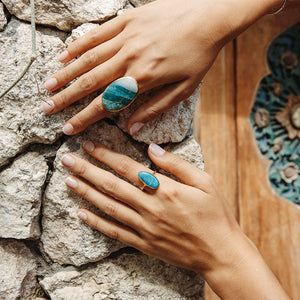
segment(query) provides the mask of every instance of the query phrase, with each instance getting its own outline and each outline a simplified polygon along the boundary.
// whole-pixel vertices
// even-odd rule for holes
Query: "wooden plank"
[[[240,223],[244,231],[256,245],[270,267],[292,299],[300,299],[300,207],[276,195],[269,184],[268,173],[270,162],[261,155],[256,144],[249,118],[259,82],[265,76],[270,73],[266,61],[266,52],[272,40],[282,32],[294,24],[300,21],[300,7],[288,9],[281,14],[273,16],[267,16],[251,27],[237,39],[237,123],[238,145],[238,162]]]
[[[233,43],[230,43],[221,51],[214,64],[205,77],[203,86],[201,87],[200,98],[196,110],[194,124],[194,134],[196,139],[200,144],[204,155],[206,171],[212,175],[221,189],[224,195],[231,205],[236,216],[238,212],[237,201],[237,186],[236,163],[236,139],[235,116],[235,100],[234,93],[235,89],[234,76],[234,56]],[[205,291],[205,300],[211,300],[219,299],[207,285]]]

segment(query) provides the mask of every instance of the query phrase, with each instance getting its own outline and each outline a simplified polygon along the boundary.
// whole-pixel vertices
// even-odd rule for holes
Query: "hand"
[[[88,142],[83,146],[92,156],[104,163],[136,185],[135,186],[94,165],[72,154],[65,155],[61,162],[72,171],[92,184],[87,183],[78,177],[72,175],[66,179],[66,185],[120,223],[109,221],[85,209],[79,210],[78,216],[89,225],[112,238],[117,239],[145,253],[163,260],[174,265],[195,271],[204,277],[216,292],[224,299],[286,299],[278,284],[260,257],[256,249],[241,231],[231,212],[227,203],[223,198],[214,181],[209,175],[173,154],[166,152],[157,145],[149,145],[149,156],[156,165],[176,176],[182,183],[173,180],[161,174],[155,174],[161,184],[158,189],[154,191],[146,190],[142,191],[137,186],[142,186],[137,176],[140,171],[152,172],[148,168],[123,155],[110,150],[102,145],[94,142]],[[279,288],[281,298],[276,298],[276,293]],[[268,294],[270,298],[256,297]],[[245,297],[247,293],[254,298]]]
[[[47,80],[45,85],[48,90],[54,91],[64,86],[72,80],[79,77],[74,83],[47,100],[50,105],[44,103],[43,108],[46,113],[55,113],[87,95],[106,86],[113,81],[124,76],[131,76],[137,80],[140,94],[158,87],[155,91],[151,100],[138,108],[128,121],[127,128],[130,134],[136,133],[144,124],[191,95],[200,82],[213,62],[217,54],[224,44],[263,13],[261,8],[268,1],[251,1],[229,0],[215,1],[193,0],[184,1],[180,0],[158,0],[144,6],[130,10],[108,22],[91,31],[74,42],[61,54],[60,60],[65,63],[80,55],[80,57]],[[105,117],[109,114],[102,106],[102,94],[93,100],[87,107],[72,118],[65,124],[64,129],[65,134],[76,134],[95,122]],[[274,2],[283,0],[268,0]]]

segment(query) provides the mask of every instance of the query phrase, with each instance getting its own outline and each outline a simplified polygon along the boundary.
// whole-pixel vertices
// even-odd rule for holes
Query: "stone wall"
[[[63,136],[62,125],[73,115],[84,107],[95,95],[89,96],[59,113],[49,116],[41,112],[40,107],[41,101],[52,95],[43,88],[43,82],[63,66],[54,58],[64,49],[66,45],[100,23],[126,10],[150,1],[102,0],[58,0],[36,0],[36,10],[37,28],[38,57],[20,82],[0,100],[0,299],[177,299],[201,299],[203,294],[203,281],[194,273],[171,266],[159,260],[147,256],[90,228],[79,220],[76,214],[78,207],[85,207],[102,214],[86,201],[67,189],[63,182],[68,174],[59,161],[64,153],[71,152],[83,157],[104,168],[106,167],[88,157],[81,148],[82,142],[91,139],[96,140],[119,152],[126,154],[147,166],[151,166],[151,162],[147,156],[147,144],[153,142],[161,144],[168,150],[181,156],[200,168],[204,168],[200,147],[189,133],[198,94],[198,89],[192,96],[147,125],[132,138],[126,131],[126,121],[134,108],[151,97],[151,94],[141,95],[129,109],[93,125],[82,133],[72,137]],[[0,93],[6,89],[23,70],[31,55],[31,37],[29,0],[1,0],[0,6]]]

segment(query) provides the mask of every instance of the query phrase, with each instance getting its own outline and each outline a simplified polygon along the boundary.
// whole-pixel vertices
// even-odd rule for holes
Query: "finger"
[[[211,184],[213,180],[210,175],[176,155],[168,152],[159,146],[155,144],[151,144],[148,149],[149,156],[153,162],[161,168],[170,173],[174,175],[182,182],[187,185],[191,186],[196,187],[206,192],[210,190]]]
[[[116,239],[124,243],[137,249],[142,250],[145,246],[145,242],[141,239],[137,233],[132,230],[121,225],[115,223],[109,220],[107,220],[85,209],[80,209],[78,212],[78,217],[87,224],[93,228],[103,233],[112,239]]]
[[[119,174],[139,186],[143,185],[142,184],[138,176],[139,171],[144,171],[152,173],[153,171],[143,165],[139,163],[127,156],[114,151],[97,142],[88,141],[83,146],[86,151],[95,158],[100,161],[104,163],[114,170]],[[158,176],[163,177],[160,173],[155,175]]]
[[[62,159],[62,164],[74,173],[85,179],[101,190],[101,191],[110,196],[123,202],[137,210],[141,209],[141,204],[143,200],[147,194],[143,192],[129,183],[121,179],[109,172],[97,167],[90,163],[78,157],[73,154],[65,154]]]
[[[61,62],[65,63],[69,61],[83,53],[111,39],[120,33],[124,29],[125,25],[125,20],[124,16],[119,16],[103,24],[97,28],[93,29],[87,33],[70,44],[58,57]]]
[[[67,66],[46,80],[45,84],[45,88],[50,91],[54,91],[70,82],[72,80],[96,67],[112,57],[120,50],[121,44],[120,40],[113,39],[108,42],[104,43],[89,50],[72,63]]]
[[[186,98],[191,95],[193,90],[191,90],[184,80],[179,82],[175,83],[164,86],[153,95],[150,100],[142,105],[133,113],[128,121],[127,126],[128,132],[132,135],[142,128],[143,125],[148,122],[157,118],[161,114],[180,102],[182,100]]]
[[[136,211],[122,203],[102,193],[101,192],[85,182],[74,176],[70,176],[66,178],[65,182],[68,187],[100,209],[102,211],[116,220],[124,224],[133,228],[140,228],[141,221],[141,217]]]
[[[117,78],[123,76],[123,72],[121,66],[121,61],[117,55],[112,58],[99,66],[95,67],[94,69],[83,75],[76,81],[71,85],[62,91],[47,100],[47,103],[43,103],[42,108],[45,113],[51,114],[55,113],[59,111],[80,99],[101,88]]]
[[[78,133],[82,131],[88,127],[90,125],[104,118],[110,114],[103,106],[102,103],[102,95],[101,95],[96,98],[86,107],[81,111],[70,119],[64,126],[63,128],[63,132],[67,135],[73,135]]]

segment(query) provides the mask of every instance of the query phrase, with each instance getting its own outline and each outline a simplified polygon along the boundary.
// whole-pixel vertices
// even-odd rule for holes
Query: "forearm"
[[[226,244],[229,246],[228,250],[223,249],[223,254],[219,262],[220,266],[204,274],[205,279],[215,292],[224,300],[228,299],[233,300],[237,300],[241,299],[248,300],[284,300],[289,299],[277,280],[266,264],[258,251],[251,241],[243,235],[240,235],[235,241],[237,242]]]

